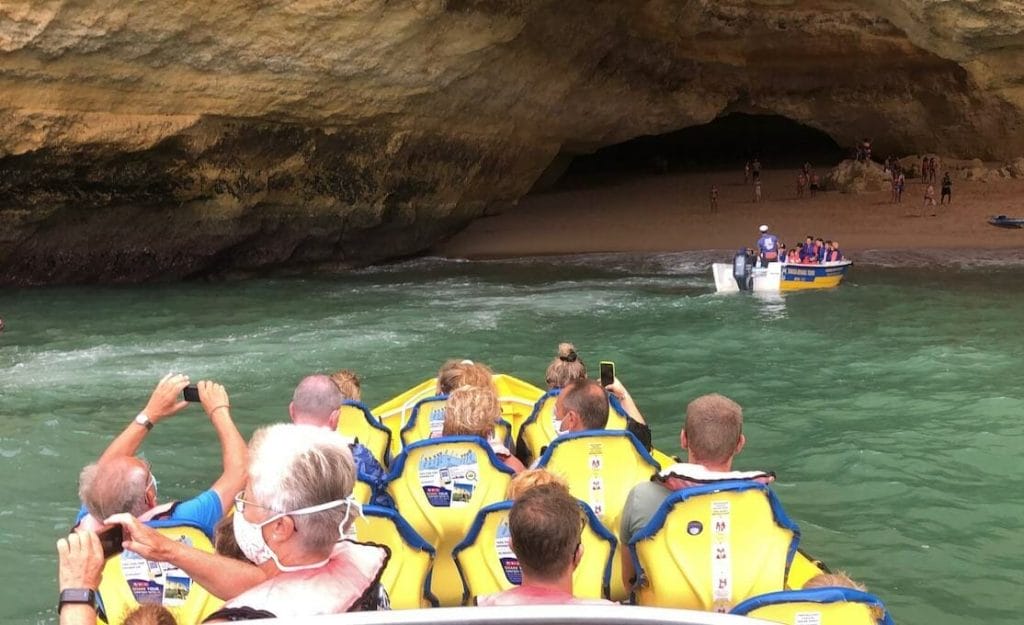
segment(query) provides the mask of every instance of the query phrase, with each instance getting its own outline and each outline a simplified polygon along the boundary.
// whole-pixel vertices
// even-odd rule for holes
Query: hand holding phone
[[[197,385],[192,384],[187,386],[183,389],[182,394],[184,401],[189,402],[200,402],[201,400],[199,395],[199,391]]]
[[[105,559],[122,552],[124,539],[123,528],[121,525],[115,525],[109,529],[98,534]]]
[[[600,361],[600,383],[603,389],[604,388],[614,383],[615,379],[615,367],[614,362],[608,361]]]

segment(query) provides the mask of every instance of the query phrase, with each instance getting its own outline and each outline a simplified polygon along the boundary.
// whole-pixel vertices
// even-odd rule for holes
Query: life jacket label
[[[160,604],[170,607],[182,606],[188,598],[193,583],[189,575],[177,567],[167,562],[156,562],[147,560],[137,553],[125,549],[120,558],[120,567],[130,591],[136,602],[140,604]],[[185,536],[180,536],[178,541],[192,547],[192,541]]]
[[[522,585],[522,573],[519,561],[511,548],[510,530],[507,517],[498,524],[495,541],[495,547],[504,575],[509,582],[515,585]]]
[[[471,500],[477,485],[479,473],[479,466],[476,453],[471,450],[461,454],[444,451],[420,458],[418,469],[420,483],[429,504],[436,508],[458,508],[466,506]]]
[[[822,620],[822,616],[820,612],[804,612],[795,614],[794,625],[821,625]]]
[[[712,607],[715,612],[726,613],[732,608],[732,579],[730,529],[731,515],[730,502],[727,500],[711,501],[711,529],[712,533],[711,556],[711,568],[713,584],[712,595]]]
[[[433,409],[429,414],[429,438],[437,438],[442,436],[444,421],[444,406]]]
[[[599,443],[592,443],[590,446],[589,463],[591,474],[590,479],[588,503],[596,515],[601,516],[605,510],[605,503],[603,473],[603,446]]]

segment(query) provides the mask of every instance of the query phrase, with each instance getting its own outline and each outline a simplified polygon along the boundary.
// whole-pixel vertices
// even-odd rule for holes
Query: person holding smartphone
[[[79,489],[82,505],[75,521],[75,530],[99,532],[107,528],[101,521],[117,513],[131,513],[142,521],[179,520],[198,526],[212,540],[215,525],[233,503],[233,497],[243,487],[246,477],[247,447],[232,419],[228,394],[222,385],[209,381],[203,381],[188,390],[195,393],[219,438],[223,457],[223,471],[210,488],[191,499],[158,505],[156,480],[149,464],[135,455],[139,447],[157,424],[183,410],[190,403],[183,398],[183,393],[189,385],[189,377],[179,374],[168,374],[158,383],[145,407],[110,444],[96,462],[85,467],[80,474]]]

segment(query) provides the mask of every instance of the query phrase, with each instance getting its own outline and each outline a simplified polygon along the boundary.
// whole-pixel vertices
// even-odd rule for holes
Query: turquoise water
[[[971,268],[930,269],[924,256],[912,267],[885,267],[891,259],[875,256],[876,266],[858,265],[840,290],[763,298],[714,295],[705,254],[647,256],[599,256],[479,263],[424,260],[340,277],[120,288],[55,288],[9,291],[0,296],[0,312],[9,327],[0,337],[0,476],[0,623],[52,622],[55,618],[55,543],[76,513],[76,474],[143,405],[154,382],[170,369],[225,382],[244,436],[260,425],[283,420],[294,384],[306,373],[352,367],[364,377],[365,398],[372,406],[432,375],[442,359],[467,356],[539,384],[557,341],[572,339],[590,366],[609,358],[654,426],[657,446],[676,453],[684,404],[701,393],[722,392],[744,404],[748,442],[737,468],[776,470],[777,490],[789,513],[801,525],[805,550],[864,583],[886,601],[898,622],[937,625],[966,622],[1017,623],[1024,608],[1024,468],[1024,402],[1020,376],[1024,345],[1024,284],[1020,266],[1000,269],[998,260]],[[189,496],[208,485],[219,471],[218,442],[200,409],[192,408],[157,427],[143,448],[160,480],[161,498]]]

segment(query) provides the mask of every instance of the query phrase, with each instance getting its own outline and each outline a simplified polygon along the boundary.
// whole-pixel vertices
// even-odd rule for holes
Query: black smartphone
[[[115,526],[103,532],[98,535],[100,540],[104,556],[104,558],[109,558],[114,555],[121,553],[123,549],[124,536],[123,535],[123,528],[120,524]]]
[[[608,361],[602,361],[600,364],[600,382],[602,387],[606,387],[609,385],[614,383],[615,377],[615,367],[614,362]]]
[[[183,399],[188,402],[200,402],[199,392],[196,385],[187,385],[183,390]]]

